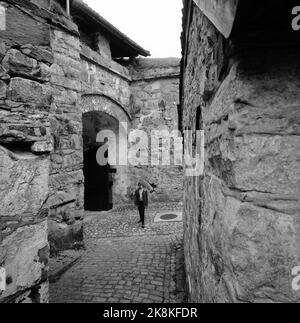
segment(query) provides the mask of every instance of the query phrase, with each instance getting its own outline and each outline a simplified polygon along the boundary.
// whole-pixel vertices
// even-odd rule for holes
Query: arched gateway
[[[130,117],[124,108],[113,100],[106,96],[102,95],[84,95],[81,104],[83,128],[84,160],[84,166],[85,190],[84,195],[85,205],[85,209],[89,211],[100,211],[109,210],[113,208],[114,201],[120,202],[124,200],[127,194],[128,178],[128,171],[127,167],[121,167],[117,165],[113,165],[101,166],[97,163],[96,156],[98,149],[105,143],[100,143],[96,141],[97,134],[101,131],[106,130],[114,131],[117,139],[126,135],[124,128],[120,127],[120,122],[128,124],[128,129],[130,126]],[[117,140],[117,149],[119,144],[119,140]]]

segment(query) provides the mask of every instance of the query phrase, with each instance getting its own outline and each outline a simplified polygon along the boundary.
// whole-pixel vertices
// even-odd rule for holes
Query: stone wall
[[[51,158],[51,167],[52,171],[50,175],[51,193],[50,205],[64,205],[53,209],[51,214],[57,224],[52,222],[51,229],[54,225],[54,232],[63,232],[62,226],[66,228],[65,218],[72,223],[80,213],[72,210],[83,210],[83,181],[82,168],[83,164],[82,153],[84,149],[82,139],[82,115],[88,112],[102,112],[114,118],[120,122],[126,122],[128,126],[128,132],[132,129],[160,129],[164,128],[173,130],[178,128],[177,121],[178,117],[177,110],[179,99],[179,59],[159,60],[141,60],[137,63],[130,61],[129,65],[113,61],[109,55],[101,55],[101,48],[105,51],[108,43],[101,38],[98,43],[100,47],[98,53],[82,42],[78,35],[62,29],[51,28],[51,47],[53,51],[54,63],[51,68],[51,83],[56,92],[53,101],[52,130],[55,140],[55,146]],[[117,172],[114,176],[113,197],[113,202],[116,206],[133,202],[132,197],[138,181],[143,178],[149,183],[157,185],[157,192],[153,194],[153,201],[180,201],[182,197],[182,183],[180,175],[183,170],[179,167],[146,167],[136,168],[117,166]],[[60,235],[52,237],[54,241],[62,240]]]
[[[230,43],[224,39],[198,8],[194,6],[192,18],[188,31],[188,50],[183,79],[183,124],[185,128],[196,130],[197,123],[205,132],[205,144],[206,150],[204,175],[199,178],[186,178],[185,183],[185,255],[188,282],[191,302],[296,302],[300,300],[299,295],[292,288],[292,269],[300,264],[299,241],[300,232],[299,213],[300,166],[299,161],[299,137],[300,103],[299,52],[296,48],[284,49],[255,49],[233,55],[230,60],[225,59]]]
[[[82,240],[82,226],[75,222],[82,217],[83,203],[83,187],[84,181],[82,169],[83,165],[82,122],[82,118],[80,110],[82,70],[80,54],[81,50],[81,44],[78,35],[59,28],[51,28],[50,39],[50,43],[53,53],[53,63],[51,67],[51,83],[53,90],[53,94],[51,120],[51,132],[54,139],[54,148],[51,154],[50,185],[50,196],[48,202],[51,209],[49,223],[49,239],[51,247],[51,252],[67,248],[72,248],[74,242]]]
[[[178,61],[141,61],[133,67],[125,66],[110,59],[109,41],[99,34],[97,38],[98,52],[94,51],[83,43],[78,28],[55,0],[28,1],[9,0],[0,3],[6,7],[6,30],[0,32],[0,257],[0,266],[7,270],[8,291],[0,293],[0,301],[23,302],[47,302],[47,269],[50,245],[52,252],[73,247],[83,239],[82,219],[84,205],[83,146],[83,114],[94,111],[106,114],[116,120],[128,123],[128,131],[133,127],[154,129],[162,126],[172,130],[177,127],[178,82],[179,76]],[[181,200],[181,169],[177,167],[162,170],[158,169],[119,167],[115,177],[114,204],[132,203],[132,196],[138,179],[143,178],[157,185],[157,191],[153,196],[154,201]]]
[[[82,112],[99,111],[105,112],[118,120],[128,124],[128,132],[133,129],[146,129],[148,134],[152,129],[164,129],[173,130],[178,129],[178,117],[177,106],[179,102],[179,59],[150,60],[142,59],[126,62],[122,61],[118,63],[101,56],[90,48],[82,44],[81,56],[83,65],[83,78],[82,86],[83,98],[81,106]],[[123,203],[132,203],[132,195],[139,180],[144,179],[147,183],[157,185],[156,193],[152,195],[152,201],[182,201],[182,169],[178,167],[130,167],[130,171],[120,166],[115,177],[114,194],[114,205],[119,205]]]
[[[102,38],[98,45],[102,48],[99,49],[100,54],[83,45],[81,55],[81,61],[83,69],[83,73],[84,77],[82,85],[82,98],[81,109],[82,113],[94,111],[102,112],[106,114],[108,118],[112,117],[118,122],[125,122],[130,130],[131,125],[131,118],[130,103],[131,91],[130,84],[131,78],[128,70],[114,61],[107,55],[101,55],[102,50],[106,48],[108,44]],[[124,166],[112,165],[117,171],[114,176],[113,195],[113,204],[116,205],[130,202],[130,191],[131,183],[128,171],[128,167]],[[114,130],[111,128],[98,128],[98,130]]]
[[[40,2],[43,7],[37,7],[34,2],[29,1],[19,2],[14,0],[0,3],[5,6],[6,23],[5,30],[0,31],[0,77],[1,91],[0,114],[0,267],[6,268],[6,291],[0,291],[0,302],[48,302],[48,260],[49,254],[47,217],[49,212],[48,205],[49,194],[50,154],[54,143],[51,134],[51,115],[53,99],[53,88],[51,82],[51,67],[53,63],[53,57],[50,45],[50,25],[62,24],[71,29],[73,25],[63,16],[56,17],[52,12],[53,4],[49,1]]]
[[[178,116],[180,63],[179,59],[173,58],[165,59],[140,59],[130,62],[129,69],[133,78],[132,86],[132,105],[134,113],[133,119],[132,128],[145,131],[148,135],[149,141],[149,148],[148,153],[150,162],[153,154],[160,155],[160,148],[169,150],[172,157],[174,152],[172,143],[170,147],[166,143],[162,143],[163,146],[151,150],[151,144],[158,140],[158,135],[154,131],[166,131],[170,133],[174,131],[178,131]],[[155,191],[151,194],[151,202],[182,202],[183,166],[174,166],[174,162],[171,158],[171,166],[149,166],[133,167],[131,171],[133,184],[133,188],[137,185],[138,181],[143,180],[147,183],[153,186]]]
[[[131,91],[129,81],[131,80],[128,70],[111,59],[107,49],[109,42],[99,35],[98,39],[99,51],[95,51],[84,43],[78,34],[74,33],[69,29],[51,28],[51,47],[53,51],[54,63],[51,68],[51,82],[55,92],[53,100],[52,130],[55,140],[54,150],[51,156],[51,166],[52,171],[50,175],[51,190],[53,194],[49,203],[51,206],[59,205],[53,213],[53,217],[60,227],[66,225],[64,218],[73,222],[79,217],[84,206],[83,201],[84,194],[83,161],[82,118],[84,113],[95,111],[103,112],[121,121],[130,122],[130,114],[129,107]],[[115,199],[119,200],[121,192],[115,191]],[[123,200],[127,195],[123,189]],[[57,237],[52,238],[56,240],[62,240]],[[105,54],[101,55],[101,48]]]
[[[131,79],[128,70],[112,60],[107,50],[109,42],[98,36],[99,53],[95,51],[84,43],[80,36],[69,29],[56,28],[52,27],[50,43],[53,53],[54,63],[51,67],[51,83],[54,90],[52,118],[51,123],[52,127],[51,131],[55,140],[54,150],[51,155],[51,166],[50,181],[51,195],[49,199],[49,204],[51,208],[49,234],[51,247],[53,251],[69,248],[75,243],[82,239],[82,227],[80,223],[84,206],[83,152],[84,148],[82,137],[83,126],[82,119],[84,114],[92,111],[105,113],[119,121],[130,122],[130,114],[129,107],[131,91],[129,83]],[[128,191],[127,170],[120,167],[115,179],[114,192],[114,202],[128,202],[129,196]],[[101,47],[105,54],[101,55]]]

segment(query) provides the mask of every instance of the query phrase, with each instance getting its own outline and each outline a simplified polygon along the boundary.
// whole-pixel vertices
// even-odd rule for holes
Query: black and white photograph
[[[300,0],[0,0],[0,304],[96,304],[97,319],[114,319],[134,321],[140,319],[199,319],[203,304],[300,303]]]

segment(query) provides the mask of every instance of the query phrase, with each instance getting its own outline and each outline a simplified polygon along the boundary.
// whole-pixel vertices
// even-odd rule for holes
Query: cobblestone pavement
[[[140,224],[137,223],[139,219],[138,210],[131,207],[120,208],[111,212],[104,212],[100,213],[86,212],[85,216],[87,224],[85,227],[85,240],[92,239],[131,236],[160,235],[182,234],[183,227],[182,222],[159,223],[155,223],[154,219],[158,214],[165,213],[173,213],[171,212],[181,211],[179,204],[168,204],[166,205],[156,205],[147,210],[146,211],[146,219],[145,217],[146,228],[142,229]]]
[[[182,222],[162,223],[154,223],[154,217],[165,208],[158,207],[148,210],[147,228],[143,231],[138,224],[138,217],[135,209],[121,209],[113,212],[93,213],[88,213],[85,222],[85,237],[86,249],[79,261],[56,282],[50,285],[50,298],[53,303],[161,303],[182,303],[184,299],[184,283],[182,239],[183,233]],[[177,209],[169,206],[164,209],[169,211]]]

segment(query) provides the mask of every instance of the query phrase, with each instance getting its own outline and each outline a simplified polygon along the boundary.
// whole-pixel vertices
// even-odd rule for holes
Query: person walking
[[[141,223],[144,230],[145,226],[145,211],[148,206],[148,193],[141,182],[139,183],[138,184],[138,188],[135,193],[135,204],[137,207],[139,211],[140,219],[139,223]]]

